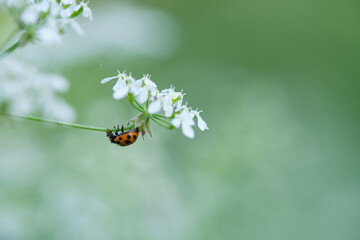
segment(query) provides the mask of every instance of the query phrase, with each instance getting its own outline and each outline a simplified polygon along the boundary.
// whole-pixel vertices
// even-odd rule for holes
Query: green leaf
[[[152,132],[150,128],[150,119],[148,118],[146,118],[146,122],[145,123],[146,129],[150,136],[152,137]]]
[[[81,6],[78,11],[76,11],[69,17],[71,18],[75,18],[76,17],[83,12],[83,6]]]
[[[172,104],[174,104],[180,100],[181,98],[180,94],[177,98],[172,100]]]

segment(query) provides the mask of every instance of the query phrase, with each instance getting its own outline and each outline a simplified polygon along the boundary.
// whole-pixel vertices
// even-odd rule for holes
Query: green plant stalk
[[[114,128],[112,129],[95,127],[93,126],[88,126],[79,124],[69,123],[61,121],[47,119],[33,116],[16,115],[4,114],[6,113],[1,113],[1,115],[6,116],[11,118],[15,118],[20,119],[29,120],[47,123],[63,126],[74,128],[82,129],[87,130],[95,131],[106,132],[110,130],[112,131],[116,131],[118,129]],[[128,126],[124,126],[124,130],[128,130],[133,128],[136,125],[133,123]]]
[[[167,126],[163,124],[160,122],[159,121],[159,120],[150,115],[150,119],[151,119],[156,123],[162,127],[169,129],[173,129],[175,127],[171,125]]]
[[[5,50],[1,52],[0,53],[0,58],[2,58],[9,54],[19,47],[21,44],[21,40],[19,40],[13,44],[8,48]]]
[[[158,120],[168,124],[171,125],[173,124],[169,121],[163,118],[159,117],[156,115],[152,115],[152,117]]]
[[[17,28],[16,28],[5,41],[1,46],[0,49],[0,57],[3,57],[10,53],[20,46],[22,42],[21,37],[18,37],[25,33]],[[16,38],[20,38],[16,41],[15,40]]]

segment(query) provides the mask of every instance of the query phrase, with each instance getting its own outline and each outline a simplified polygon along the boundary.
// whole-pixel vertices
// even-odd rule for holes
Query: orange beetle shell
[[[114,134],[113,132],[109,130],[107,133],[107,137],[109,138],[110,142],[121,146],[127,146],[132,144],[137,140],[139,133],[139,129],[138,127],[129,130],[125,132],[121,132],[119,135],[117,130]]]

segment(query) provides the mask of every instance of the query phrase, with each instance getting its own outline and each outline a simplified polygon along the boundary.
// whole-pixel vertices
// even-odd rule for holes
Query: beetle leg
[[[115,130],[116,128],[115,135],[118,136],[119,127],[115,128],[117,127],[113,126],[114,128]]]

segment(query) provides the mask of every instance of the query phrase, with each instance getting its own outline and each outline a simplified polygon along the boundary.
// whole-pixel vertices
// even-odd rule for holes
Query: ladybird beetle
[[[119,133],[119,126],[117,126],[117,129],[114,134],[112,131],[108,129],[107,134],[108,139],[109,137],[110,142],[121,146],[127,146],[132,144],[137,140],[139,133],[139,128],[137,127],[124,132],[124,127],[122,126],[120,135]]]

